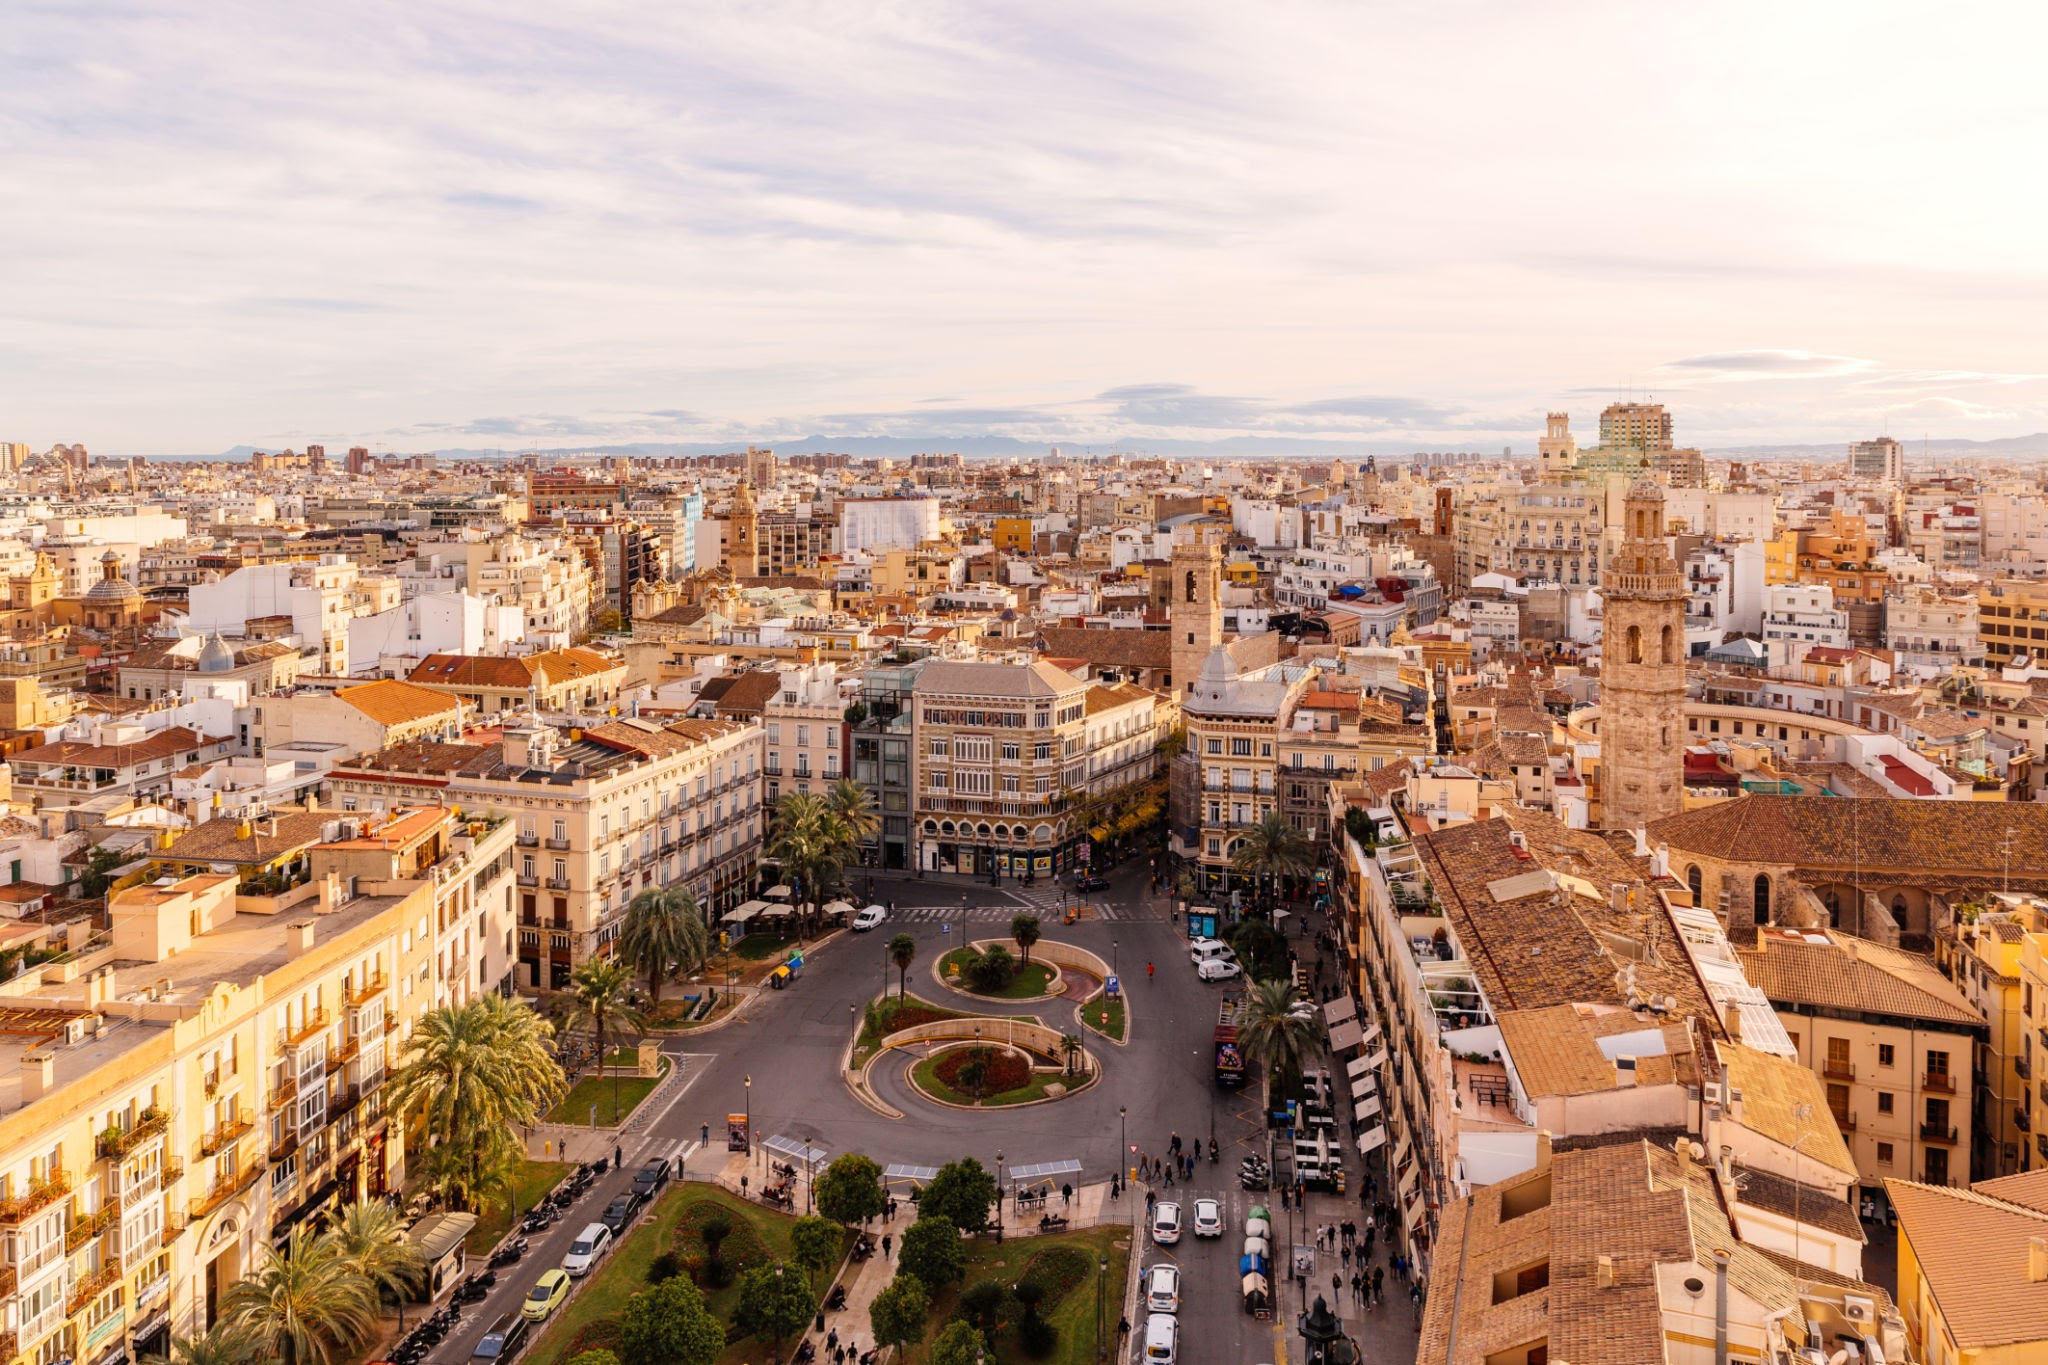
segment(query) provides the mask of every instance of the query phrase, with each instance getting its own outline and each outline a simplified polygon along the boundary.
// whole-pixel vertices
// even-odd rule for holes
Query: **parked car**
[[[1085,893],[1105,891],[1110,889],[1111,884],[1108,879],[1099,875],[1086,875],[1077,879],[1075,883],[1075,890]]]
[[[1156,1204],[1152,1227],[1152,1237],[1155,1243],[1161,1245],[1169,1245],[1179,1242],[1182,1230],[1181,1211],[1178,1202],[1163,1201]]]
[[[1220,939],[1193,939],[1189,946],[1190,961],[1198,966],[1205,961],[1221,959],[1235,961],[1235,954],[1229,945]]]
[[[1222,1236],[1224,1231],[1220,1200],[1206,1198],[1193,1201],[1193,1233],[1197,1238]]]
[[[562,1263],[562,1268],[570,1277],[579,1278],[588,1273],[609,1247],[613,1238],[611,1230],[602,1222],[588,1224],[578,1235]]]
[[[632,1193],[624,1193],[617,1196],[611,1201],[601,1219],[603,1226],[607,1228],[615,1238],[622,1235],[642,1201]]]
[[[518,1313],[505,1313],[495,1320],[477,1344],[470,1358],[472,1362],[489,1362],[493,1364],[510,1360],[524,1346],[528,1328],[527,1319]]]
[[[650,1199],[671,1180],[672,1170],[670,1160],[664,1156],[648,1160],[636,1174],[633,1183],[633,1194],[643,1202]]]
[[[1234,979],[1243,975],[1242,965],[1232,957],[1214,956],[1201,961],[1196,965],[1199,979],[1209,981]]]
[[[1144,1298],[1147,1311],[1153,1313],[1177,1313],[1180,1302],[1179,1286],[1180,1274],[1178,1267],[1168,1264],[1157,1264],[1147,1270],[1144,1285]]]
[[[866,932],[878,927],[887,919],[887,909],[879,904],[871,904],[858,912],[851,922],[851,929],[856,932]]]
[[[1176,1365],[1179,1332],[1177,1316],[1155,1312],[1146,1319],[1142,1360],[1147,1365]]]
[[[522,1307],[522,1315],[529,1321],[544,1321],[567,1298],[571,1285],[570,1277],[563,1269],[553,1268],[543,1273],[529,1292]]]

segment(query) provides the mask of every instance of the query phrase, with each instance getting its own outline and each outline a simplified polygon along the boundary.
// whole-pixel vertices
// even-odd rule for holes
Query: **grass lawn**
[[[698,1028],[721,1019],[732,1009],[737,998],[728,988],[719,990],[711,1012],[700,1019],[682,1017],[687,1013],[694,1013],[697,1006],[679,997],[666,998],[649,1016],[650,1029],[666,1031],[679,1031]]]
[[[593,1105],[596,1112],[596,1124],[600,1127],[616,1127],[660,1082],[661,1078],[591,1076],[579,1081],[568,1094],[546,1117],[545,1122],[583,1126],[590,1124]],[[663,1077],[671,1064],[663,1058]]]
[[[1055,1083],[1067,1084],[1068,1093],[1091,1082],[1088,1077],[1069,1077],[1057,1072],[1033,1070],[1029,1084],[1000,1094],[984,1096],[978,1103],[985,1108],[1008,1106],[1045,1098],[1047,1087]],[[955,1104],[976,1104],[973,1094],[959,1092],[946,1085],[936,1074],[936,1068],[943,1055],[924,1058],[915,1064],[912,1074],[914,1085]]]
[[[1120,997],[1098,997],[1081,1008],[1082,1022],[1090,1029],[1120,1041],[1126,1037],[1126,1013],[1124,1000]]]
[[[608,1066],[623,1067],[637,1067],[639,1060],[638,1047],[619,1047],[606,1056],[604,1064]]]
[[[617,1320],[630,1296],[646,1286],[648,1267],[664,1251],[685,1249],[677,1245],[677,1226],[695,1209],[701,1217],[706,1204],[718,1207],[749,1230],[737,1228],[726,1244],[726,1258],[733,1262],[742,1242],[769,1259],[790,1257],[790,1230],[796,1219],[739,1199],[717,1187],[680,1181],[672,1184],[570,1300],[526,1354],[532,1365],[560,1365],[574,1354],[570,1349],[579,1333],[597,1324]],[[737,1275],[733,1285],[706,1293],[707,1307],[723,1321],[728,1319],[737,1297]],[[761,1360],[765,1353],[760,1343],[744,1338],[727,1349],[720,1362]],[[821,1297],[837,1267],[817,1276],[813,1288]]]
[[[1128,1226],[1111,1226],[1055,1235],[1011,1238],[1000,1244],[983,1238],[969,1240],[967,1276],[936,1294],[927,1342],[950,1317],[964,1288],[984,1279],[1010,1284],[1019,1278],[1033,1259],[1054,1248],[1067,1247],[1079,1252],[1091,1270],[1055,1305],[1042,1305],[1041,1310],[1058,1331],[1057,1345],[1046,1359],[1054,1365],[1093,1365],[1095,1354],[1096,1265],[1104,1255],[1109,1263],[1103,1286],[1104,1329],[1112,1360],[1117,1358],[1113,1340],[1115,1324],[1120,1315],[1132,1233]],[[1029,1359],[1020,1349],[1011,1330],[999,1333],[987,1357],[991,1365],[1022,1365]]]
[[[522,1211],[530,1208],[574,1170],[574,1164],[520,1159],[515,1172],[515,1196],[513,1206]],[[466,1240],[467,1251],[472,1257],[487,1254],[503,1237],[512,1225],[512,1207],[500,1205],[479,1216],[479,1221]]]
[[[1029,999],[1046,995],[1054,973],[1052,969],[1041,963],[1034,962],[1016,969],[1005,988],[987,998],[1010,999]],[[940,977],[954,988],[970,994],[984,995],[966,984],[964,973],[968,959],[976,955],[973,949],[959,948],[945,955],[940,962]],[[956,977],[952,972],[957,966],[964,975]]]
[[[759,961],[780,956],[784,950],[799,946],[795,938],[771,934],[753,933],[741,938],[731,949],[731,953],[750,961]]]

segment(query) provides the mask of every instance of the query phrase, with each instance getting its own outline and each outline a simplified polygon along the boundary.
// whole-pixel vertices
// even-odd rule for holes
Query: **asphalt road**
[[[800,981],[787,991],[767,994],[735,1025],[669,1044],[670,1052],[691,1053],[682,1088],[663,1097],[667,1109],[626,1144],[626,1170],[602,1177],[568,1217],[540,1237],[485,1304],[471,1308],[434,1358],[435,1363],[462,1361],[497,1313],[514,1310],[537,1275],[560,1261],[576,1231],[597,1217],[647,1155],[693,1150],[705,1123],[717,1139],[727,1113],[751,1112],[756,1135],[802,1137],[834,1154],[862,1151],[880,1163],[935,1165],[970,1154],[990,1167],[1077,1160],[1088,1183],[1118,1170],[1121,1144],[1162,1156],[1175,1130],[1186,1140],[1218,1139],[1219,1164],[1202,1161],[1191,1190],[1177,1184],[1172,1193],[1191,1220],[1193,1198],[1208,1194],[1224,1199],[1228,1234],[1199,1244],[1189,1235],[1172,1250],[1140,1245],[1139,1266],[1168,1255],[1184,1266],[1182,1359],[1253,1364],[1277,1360],[1272,1326],[1242,1314],[1236,1267],[1244,1210],[1254,1201],[1236,1186],[1236,1160],[1262,1138],[1252,1092],[1218,1092],[1211,1080],[1211,1036],[1217,1003],[1235,983],[1201,983],[1187,959],[1184,926],[1169,922],[1166,900],[1147,895],[1142,865],[1111,872],[1112,890],[1086,897],[1094,912],[1070,926],[1053,917],[1061,890],[1045,883],[997,888],[956,878],[876,878],[873,899],[896,902],[896,915],[874,933],[842,935],[813,953]],[[863,1004],[897,983],[885,946],[898,931],[912,933],[921,949],[909,975],[912,993],[944,998],[929,972],[931,961],[960,944],[962,896],[970,938],[1005,933],[1011,915],[1027,909],[1042,915],[1045,934],[1115,959],[1130,1003],[1131,1046],[1119,1048],[1083,1032],[1104,1068],[1103,1082],[1061,1102],[1004,1112],[999,1119],[933,1106],[910,1109],[904,1121],[886,1119],[854,1099],[838,1076],[839,1062]],[[1075,1032],[1071,1002],[1018,1007]]]

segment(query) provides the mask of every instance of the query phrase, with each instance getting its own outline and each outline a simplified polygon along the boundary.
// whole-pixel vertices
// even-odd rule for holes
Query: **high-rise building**
[[[1872,440],[1853,442],[1849,445],[1848,470],[1851,481],[1878,481],[1899,485],[1904,483],[1904,449],[1900,442],[1887,436]]]
[[[1602,411],[1599,424],[1600,445],[1610,448],[1629,448],[1647,451],[1667,451],[1673,448],[1672,418],[1662,404],[1630,403],[1613,403]]]
[[[1664,538],[1663,489],[1645,479],[1630,487],[1625,503],[1623,544],[1605,578],[1601,718],[1602,824],[1608,829],[1637,829],[1682,809],[1683,704],[1685,699],[1685,582]]]

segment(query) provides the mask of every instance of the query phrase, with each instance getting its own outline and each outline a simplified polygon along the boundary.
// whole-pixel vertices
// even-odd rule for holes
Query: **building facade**
[[[1604,589],[1604,630],[1601,672],[1602,694],[1601,805],[1603,826],[1612,829],[1634,829],[1682,810],[1685,676],[1685,583],[1665,541],[1661,490],[1645,481],[1630,488],[1626,504],[1624,544]]]

